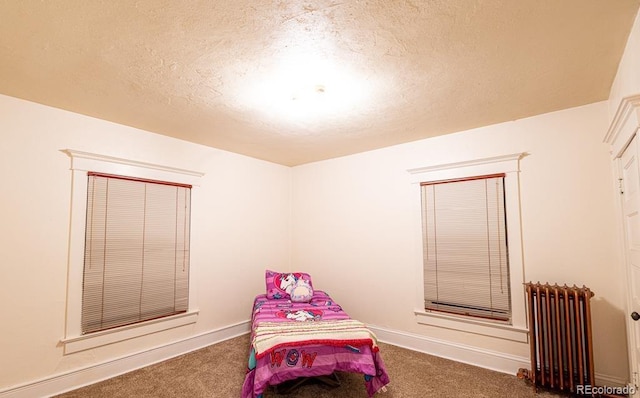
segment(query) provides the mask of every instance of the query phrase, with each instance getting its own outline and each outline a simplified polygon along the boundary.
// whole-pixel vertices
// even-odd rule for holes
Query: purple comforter
[[[307,303],[293,303],[287,299],[267,299],[265,294],[259,295],[255,298],[252,319],[252,344],[250,352],[248,368],[242,391],[242,398],[260,398],[268,386],[301,377],[329,375],[336,371],[363,373],[366,392],[370,397],[390,382],[374,337],[367,341],[360,339],[351,340],[343,338],[315,340],[312,334],[308,340],[277,345],[256,354],[256,347],[253,343],[257,328],[261,323],[284,322],[289,323],[295,328],[295,323],[304,322],[307,327],[309,322],[337,321],[351,319],[325,292],[316,290],[311,301]]]

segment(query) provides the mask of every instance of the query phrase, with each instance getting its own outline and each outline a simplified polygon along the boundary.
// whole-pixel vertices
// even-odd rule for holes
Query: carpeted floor
[[[165,398],[174,397],[197,398],[202,397],[239,398],[245,373],[249,342],[249,336],[245,335],[211,346],[89,386],[57,396],[57,398],[93,397],[98,398],[130,397],[145,398]],[[380,350],[391,380],[386,392],[376,395],[381,398],[466,397],[557,397],[562,396],[546,391],[540,391],[536,394],[530,384],[514,375],[504,374],[381,343]],[[332,388],[317,384],[308,384],[287,395],[279,395],[272,388],[264,394],[265,398],[289,397],[304,398],[346,397],[350,398],[367,397],[364,387],[363,376],[359,374],[339,373],[340,386]]]

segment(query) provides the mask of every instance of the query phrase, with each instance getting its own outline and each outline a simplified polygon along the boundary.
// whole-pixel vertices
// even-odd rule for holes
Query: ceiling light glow
[[[329,60],[314,55],[284,57],[244,81],[244,86],[239,92],[242,97],[237,99],[247,108],[274,122],[295,124],[309,126],[334,120],[339,121],[356,117],[371,91],[368,82],[344,65],[337,65]]]

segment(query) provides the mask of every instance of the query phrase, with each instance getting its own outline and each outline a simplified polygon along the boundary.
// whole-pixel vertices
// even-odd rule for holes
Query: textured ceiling
[[[0,93],[286,165],[296,165],[586,104],[607,99],[640,0],[431,0],[427,1],[355,0],[350,1],[220,0],[181,1],[169,0],[0,0]]]

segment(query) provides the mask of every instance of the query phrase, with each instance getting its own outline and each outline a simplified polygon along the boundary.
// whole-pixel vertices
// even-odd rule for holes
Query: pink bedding
[[[390,382],[374,336],[363,324],[350,318],[325,292],[316,290],[310,302],[298,303],[285,299],[267,299],[266,293],[255,297],[252,319],[252,342],[249,359],[249,364],[242,391],[242,398],[260,398],[267,387],[300,377],[331,375],[335,371],[353,372],[363,374],[365,389],[369,398]]]

